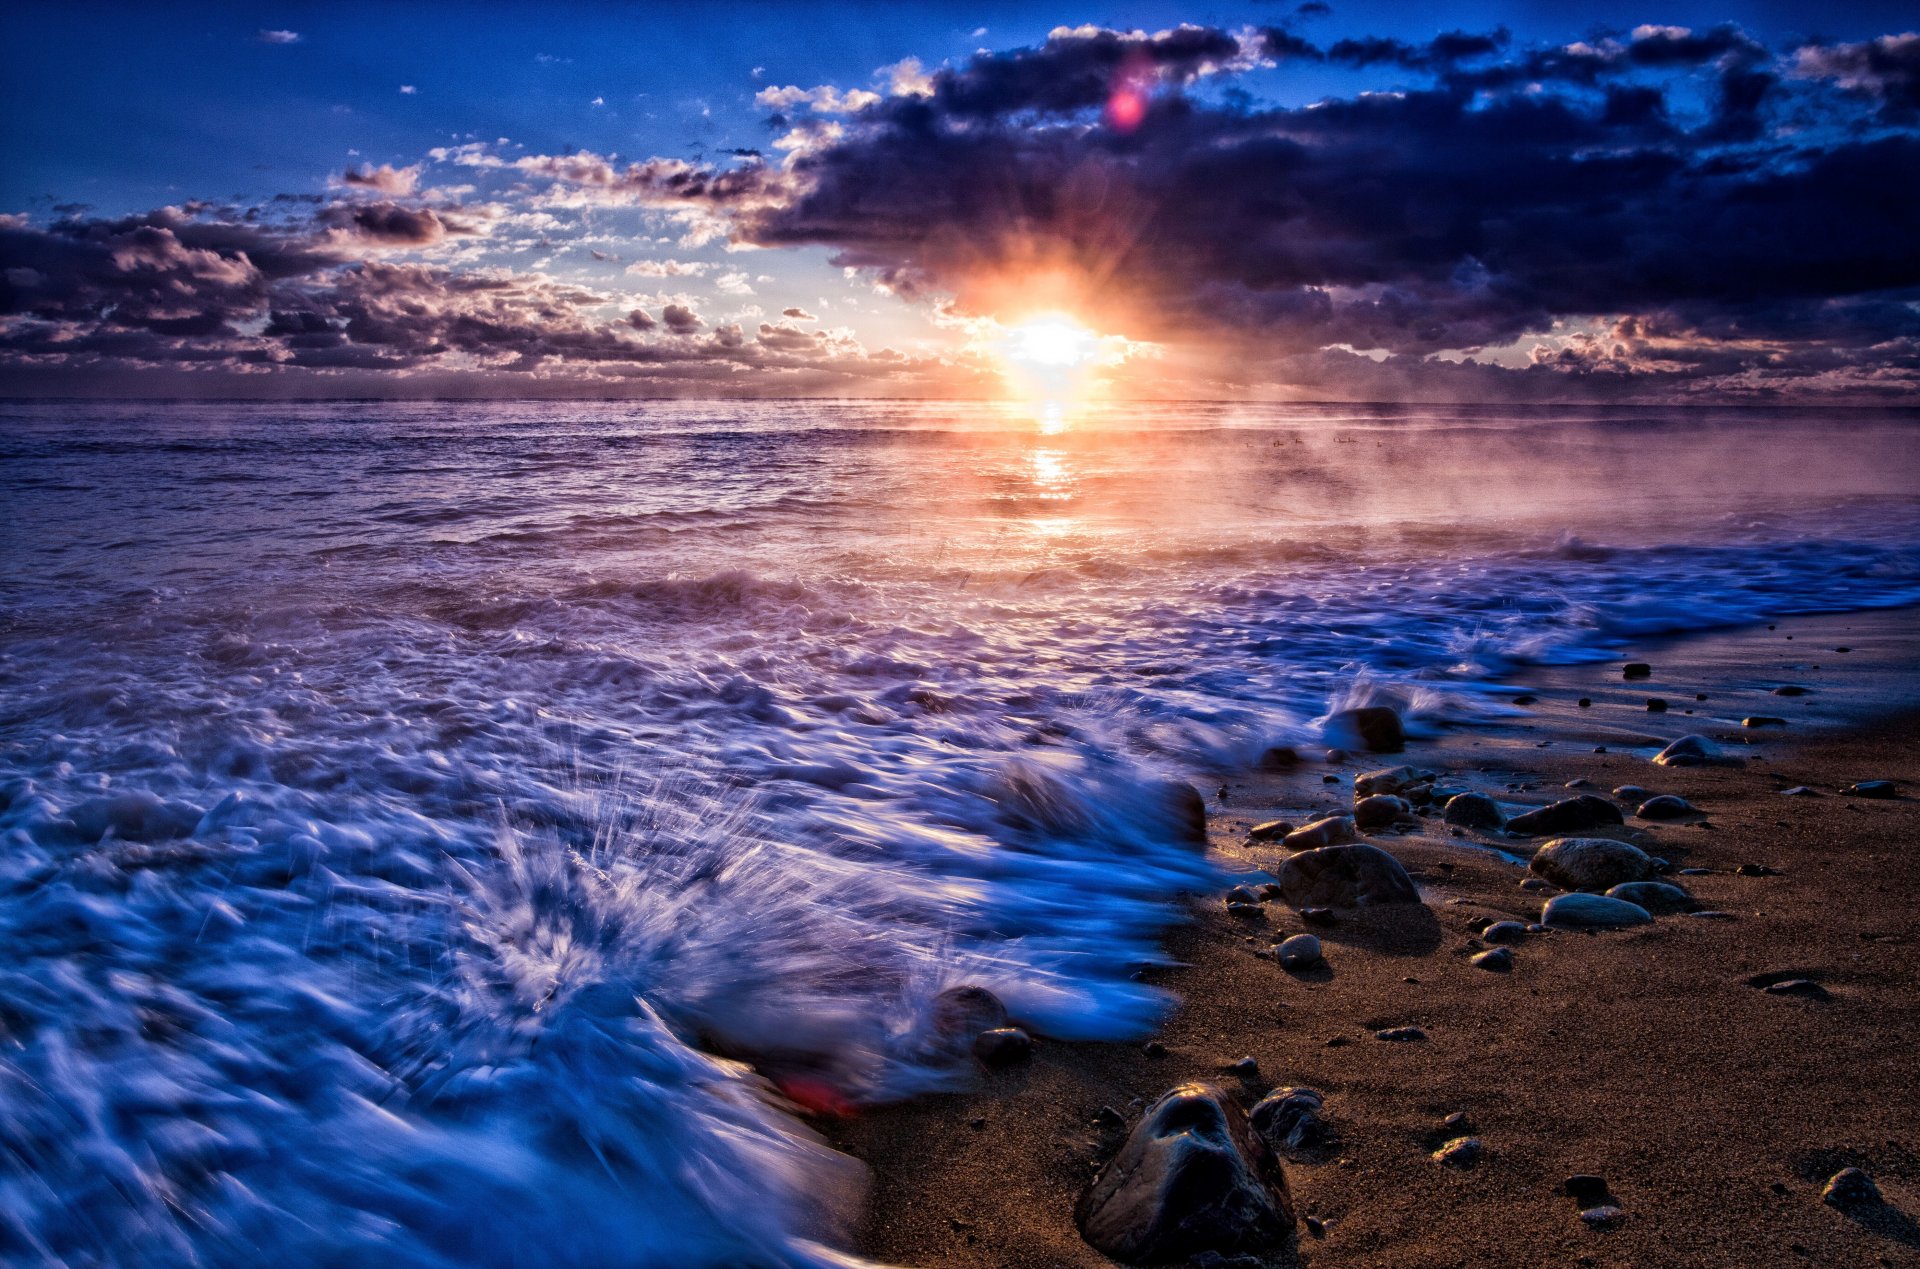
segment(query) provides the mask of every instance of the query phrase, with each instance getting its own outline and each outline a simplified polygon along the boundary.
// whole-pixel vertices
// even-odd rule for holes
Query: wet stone
[[[1772,690],[1773,695],[1784,697],[1800,697],[1808,694],[1809,689],[1799,685],[1781,685]]]
[[[1625,901],[1591,893],[1570,893],[1555,897],[1543,907],[1542,920],[1545,925],[1581,929],[1601,929],[1621,928],[1650,923],[1653,917],[1646,909]]]
[[[1028,1033],[1016,1026],[983,1031],[975,1040],[972,1047],[973,1055],[988,1067],[1003,1067],[1026,1061],[1032,1055],[1033,1043]]]
[[[1650,798],[1639,805],[1635,813],[1638,818],[1651,821],[1668,821],[1682,818],[1696,813],[1695,808],[1683,798],[1673,795],[1661,795]]]
[[[1354,806],[1353,822],[1357,828],[1364,830],[1384,828],[1412,815],[1412,806],[1398,795],[1378,794],[1360,799]]]
[[[1330,742],[1352,749],[1362,749],[1376,753],[1399,753],[1406,747],[1404,727],[1397,711],[1389,707],[1374,706],[1340,711],[1327,720],[1326,733]]]
[[[1893,782],[1886,780],[1869,780],[1846,787],[1843,791],[1846,795],[1864,798],[1881,800],[1892,799],[1897,796],[1897,790]]]
[[[1585,829],[1624,823],[1624,818],[1618,807],[1606,799],[1590,794],[1583,794],[1573,798],[1565,799],[1512,818],[1506,824],[1507,831],[1533,836],[1575,832]]]
[[[1668,711],[1669,703],[1663,698],[1647,698],[1645,706],[1647,712],[1654,713],[1663,713]]]
[[[1498,945],[1507,945],[1522,942],[1527,936],[1527,926],[1522,922],[1511,920],[1503,920],[1490,923],[1480,933],[1480,937],[1489,944]]]
[[[1254,1130],[1276,1151],[1296,1151],[1322,1144],[1331,1137],[1331,1128],[1324,1116],[1324,1098],[1314,1089],[1302,1087],[1283,1087],[1271,1092],[1254,1106],[1249,1117]]]
[[[1314,906],[1348,907],[1420,902],[1419,895],[1405,869],[1394,857],[1372,845],[1356,843],[1307,850],[1288,859],[1280,867],[1277,880],[1285,902],[1298,909]]]
[[[1618,1225],[1625,1216],[1624,1210],[1617,1206],[1608,1204],[1585,1209],[1580,1212],[1580,1220],[1593,1229],[1610,1229]]]
[[[1310,969],[1323,963],[1323,951],[1320,940],[1312,934],[1297,934],[1279,943],[1274,950],[1275,958],[1282,968],[1292,971]]]
[[[1623,667],[1622,677],[1629,680],[1649,678],[1653,671],[1650,664],[1642,662],[1628,662]]]
[[[1543,845],[1530,862],[1529,871],[1565,889],[1603,891],[1625,882],[1642,880],[1652,875],[1654,868],[1651,858],[1633,845],[1605,838],[1556,838]]]
[[[1289,850],[1304,851],[1356,842],[1360,839],[1354,819],[1350,816],[1334,815],[1317,820],[1286,835],[1282,844]]]
[[[1473,1136],[1463,1136],[1452,1139],[1433,1152],[1430,1158],[1443,1165],[1469,1169],[1480,1160],[1484,1148],[1481,1139]]]
[[[1634,904],[1657,916],[1693,912],[1701,905],[1682,888],[1667,883],[1651,881],[1637,881],[1615,886],[1606,891],[1606,896]]]
[[[1775,716],[1755,715],[1743,718],[1741,725],[1745,728],[1783,727],[1787,725],[1787,719]]]
[[[1418,1026],[1402,1026],[1382,1029],[1375,1032],[1376,1038],[1382,1041],[1403,1043],[1425,1041],[1428,1037],[1426,1032]]]
[[[1447,824],[1470,829],[1498,829],[1505,823],[1505,817],[1499,806],[1492,798],[1480,793],[1466,792],[1454,796],[1445,803],[1443,819]]]
[[[1470,958],[1470,962],[1474,967],[1491,972],[1504,973],[1512,969],[1514,957],[1510,947],[1502,946],[1483,951]]]
[[[1289,822],[1281,820],[1273,820],[1254,825],[1248,831],[1248,839],[1254,841],[1272,841],[1282,839],[1294,831],[1295,826]]]

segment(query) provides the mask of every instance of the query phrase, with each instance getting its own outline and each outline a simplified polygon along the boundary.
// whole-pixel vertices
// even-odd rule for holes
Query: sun
[[[1016,367],[1044,374],[1073,370],[1085,366],[1100,354],[1100,340],[1096,334],[1065,313],[1046,313],[1029,318],[1007,330],[1001,350],[1003,358]]]

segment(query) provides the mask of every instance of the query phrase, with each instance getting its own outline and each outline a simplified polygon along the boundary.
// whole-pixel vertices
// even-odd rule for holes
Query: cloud
[[[1864,42],[1847,44],[1814,43],[1796,49],[1791,60],[1792,73],[1800,78],[1830,80],[1843,89],[1866,95],[1881,103],[1889,121],[1910,122],[1920,116],[1920,33],[1909,32]]]
[[[704,322],[690,307],[679,304],[668,304],[663,308],[662,319],[669,333],[676,335],[689,335],[703,326]]]
[[[403,95],[416,95],[418,91],[416,85],[404,84],[399,86],[398,92]]]
[[[802,104],[818,114],[846,114],[859,111],[882,100],[879,94],[861,89],[842,91],[828,85],[803,90],[796,86],[766,88],[757,93],[754,99],[757,104],[775,110],[789,110]]]
[[[423,247],[436,244],[450,236],[470,236],[480,232],[476,224],[429,208],[408,206],[389,201],[359,204],[339,203],[324,208],[318,213],[317,221],[344,237],[386,247]]]
[[[710,266],[704,262],[692,262],[673,259],[659,260],[641,260],[628,265],[625,271],[628,275],[643,277],[663,278],[668,277],[699,276],[705,273]]]
[[[716,288],[725,295],[753,295],[754,291],[745,272],[736,270],[721,274],[715,281]]]
[[[783,310],[783,316],[792,319],[808,321],[814,321],[818,320],[815,316],[798,307],[790,307]]]
[[[367,189],[391,196],[406,196],[415,193],[423,169],[419,164],[398,168],[384,164],[377,167],[365,166],[345,169],[339,180],[340,185]]]
[[[291,45],[302,41],[303,37],[300,33],[291,30],[281,29],[260,29],[256,35],[256,41],[272,45]]]

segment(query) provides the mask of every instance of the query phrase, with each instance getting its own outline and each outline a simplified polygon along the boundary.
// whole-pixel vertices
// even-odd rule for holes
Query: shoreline
[[[1245,839],[1250,824],[1350,808],[1355,774],[1411,764],[1519,809],[1630,783],[1688,798],[1703,815],[1656,825],[1632,817],[1612,834],[1702,874],[1674,878],[1731,920],[1661,917],[1649,926],[1595,935],[1554,931],[1516,945],[1512,973],[1475,969],[1475,919],[1537,920],[1543,895],[1520,888],[1521,860],[1548,837],[1456,836],[1436,818],[1367,836],[1401,860],[1422,891],[1423,906],[1344,910],[1333,927],[1309,926],[1277,900],[1256,916],[1227,914],[1218,894],[1200,896],[1163,943],[1170,965],[1144,974],[1181,998],[1158,1032],[1159,1057],[1137,1044],[1040,1042],[1030,1063],[984,1075],[976,1088],[816,1124],[833,1144],[871,1167],[873,1189],[856,1251],[895,1265],[1097,1266],[1112,1263],[1080,1240],[1072,1204],[1126,1132],[1095,1121],[1109,1107],[1130,1126],[1146,1103],[1181,1081],[1212,1080],[1246,1106],[1273,1086],[1309,1086],[1324,1095],[1335,1141],[1284,1165],[1301,1216],[1295,1259],[1313,1264],[1920,1264],[1920,1149],[1905,1140],[1920,1117],[1920,861],[1910,849],[1920,829],[1920,632],[1912,608],[1781,619],[1771,625],[1648,640],[1606,663],[1534,669],[1515,679],[1515,694],[1537,697],[1514,719],[1410,741],[1406,752],[1230,778],[1224,801],[1209,797],[1211,850],[1242,881],[1268,880],[1288,851]],[[1820,1203],[1820,1187],[1839,1166],[1862,1166],[1878,1180],[1887,1206],[1857,1220]],[[1625,1214],[1612,1230],[1587,1229],[1559,1184],[1575,1172],[1604,1175]],[[1666,768],[1648,760],[1668,739],[1696,730],[1747,759],[1740,767]],[[1297,975],[1256,954],[1278,938],[1311,930],[1324,942],[1326,964]],[[1784,999],[1746,981],[1785,973],[1820,981],[1829,1000]],[[1462,1131],[1482,1139],[1485,1154],[1472,1168],[1441,1166],[1429,1154]],[[1843,784],[1893,778],[1902,796],[1877,803],[1838,795]],[[1381,1043],[1373,1032],[1415,1024],[1429,1036],[1418,1044]],[[1652,661],[1651,679],[1623,681],[1622,661]],[[1251,1055],[1260,1074],[1244,1079],[1225,1068]],[[1786,718],[1786,726],[1740,727],[1755,714]],[[1737,876],[1741,863],[1759,863],[1777,875]],[[1782,683],[1809,687],[1804,696],[1772,696]],[[1780,797],[1803,784],[1824,796]]]

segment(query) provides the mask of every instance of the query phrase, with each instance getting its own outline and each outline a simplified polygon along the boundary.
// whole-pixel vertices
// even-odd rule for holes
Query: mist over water
[[[1803,612],[1920,603],[1920,414],[1116,405],[1070,419],[974,403],[0,404],[0,1259],[228,1265],[277,1256],[314,1264],[828,1264],[860,1197],[859,1173],[781,1107],[848,1108],[966,1081],[927,1015],[941,987],[982,982],[1043,1035],[1119,1039],[1145,1034],[1169,1002],[1131,977],[1209,866],[1176,833],[1164,781],[1234,770],[1275,744],[1312,741],[1331,706],[1386,695],[1412,709],[1415,730],[1511,712],[1491,691],[1523,664],[1602,658],[1623,640]]]

